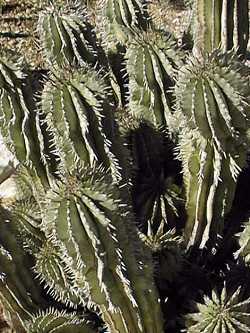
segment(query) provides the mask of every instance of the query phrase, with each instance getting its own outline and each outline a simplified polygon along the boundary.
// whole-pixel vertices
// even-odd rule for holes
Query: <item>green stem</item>
[[[193,51],[195,55],[203,56],[203,54],[212,52],[215,48],[220,48],[225,52],[234,48],[238,54],[244,55],[246,51],[249,38],[249,7],[248,0],[196,0],[194,4],[194,47]]]

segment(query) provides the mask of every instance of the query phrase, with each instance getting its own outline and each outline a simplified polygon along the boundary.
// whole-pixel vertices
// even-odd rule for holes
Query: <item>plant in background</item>
[[[201,52],[211,52],[215,49],[219,48],[224,52],[233,48],[241,55],[245,54],[247,48],[249,37],[249,23],[248,0],[237,0],[233,1],[215,0],[209,1],[202,0],[198,1],[194,1],[193,7],[194,11],[194,51],[197,55]]]
[[[194,333],[213,332],[215,333],[220,332],[250,332],[249,323],[249,307],[250,299],[242,300],[240,293],[241,292],[240,287],[231,294],[228,294],[225,285],[220,294],[216,293],[213,289],[211,297],[204,296],[203,303],[196,303],[196,305],[198,312],[186,315],[187,324],[187,328],[186,332]]]
[[[210,287],[222,283],[226,264],[232,253],[220,262],[219,255],[223,250],[223,232],[230,232],[230,214],[234,209],[238,178],[242,169],[247,166],[249,119],[249,69],[244,63],[248,34],[248,2],[197,0],[188,3],[193,11],[193,48],[183,50],[165,28],[158,29],[154,18],[148,14],[148,3],[142,0],[103,0],[95,3],[95,16],[90,19],[85,4],[81,1],[52,2],[39,14],[38,31],[46,71],[41,81],[34,80],[31,67],[8,52],[2,52],[0,58],[0,130],[5,144],[18,163],[13,179],[17,189],[15,197],[0,199],[0,296],[7,310],[18,315],[20,332],[72,332],[149,333],[176,332],[182,328],[190,332],[249,332],[249,300],[240,301],[240,288],[226,291],[225,286],[219,296],[212,292],[212,299],[205,297],[205,305],[198,304],[199,313],[186,315],[190,298],[207,293]],[[240,236],[240,254],[244,256],[248,245],[248,226]]]

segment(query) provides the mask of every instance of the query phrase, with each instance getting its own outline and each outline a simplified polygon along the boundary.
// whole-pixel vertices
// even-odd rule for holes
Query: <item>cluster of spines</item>
[[[11,213],[11,223],[17,235],[17,239],[27,253],[34,255],[40,248],[44,240],[44,233],[40,230],[41,218],[41,208],[37,203],[34,197],[26,196],[28,197],[18,199],[16,198],[12,203],[7,205],[6,209],[8,209]]]
[[[249,264],[250,258],[250,227],[249,220],[242,226],[244,227],[242,231],[238,234],[238,238],[239,248],[235,254],[235,257],[238,258],[240,257],[243,258],[246,264]]]
[[[35,264],[33,269],[36,275],[40,282],[44,285],[47,292],[52,296],[55,301],[61,302],[70,307],[75,308],[81,304],[83,305],[85,303],[85,299],[79,294],[79,290],[75,287],[74,289],[74,274],[71,268],[65,259],[63,254],[60,248],[44,237],[44,240],[37,253],[32,252],[35,256]]]
[[[70,314],[65,311],[59,311],[52,308],[49,308],[44,311],[40,311],[40,312],[32,316],[30,320],[25,323],[26,330],[30,333],[49,333],[53,332],[58,333],[64,332],[71,333],[82,333],[80,332],[88,333],[92,333],[96,332],[96,331],[90,322],[84,318],[79,318],[76,313],[70,313]]]
[[[176,246],[177,244],[181,242],[181,238],[180,236],[176,236],[176,232],[175,229],[170,230],[166,232],[164,232],[165,221],[163,219],[155,232],[153,229],[152,221],[148,220],[148,225],[147,232],[145,233],[139,232],[140,237],[145,244],[155,253],[159,252],[164,249],[169,247],[169,244],[171,247],[171,243],[175,243]]]

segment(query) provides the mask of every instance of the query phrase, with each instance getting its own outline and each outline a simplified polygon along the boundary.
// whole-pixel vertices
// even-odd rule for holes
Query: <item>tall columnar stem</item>
[[[249,109],[246,99],[249,89],[247,84],[243,78],[248,76],[248,69],[240,65],[230,53],[224,55],[217,51],[201,61],[194,59],[180,70],[176,87],[177,107],[176,115],[183,119],[179,127],[179,138],[180,158],[183,164],[184,181],[186,190],[186,206],[188,218],[184,233],[188,247],[194,245],[203,248],[210,238],[221,232],[224,218],[231,208],[235,190],[237,178],[246,161],[247,137],[246,132],[249,116]]]
[[[195,15],[194,16],[194,32],[195,36],[194,41],[194,54],[198,54],[209,53],[215,49],[220,48],[224,51],[230,50],[233,48],[240,54],[245,54],[249,37],[249,9],[248,0],[196,0],[194,6]]]

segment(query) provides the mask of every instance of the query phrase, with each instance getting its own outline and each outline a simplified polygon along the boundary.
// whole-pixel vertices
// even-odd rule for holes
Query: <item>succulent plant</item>
[[[196,303],[198,312],[186,316],[187,324],[187,328],[186,332],[195,333],[212,332],[216,333],[229,332],[249,332],[249,307],[250,299],[241,300],[240,287],[230,295],[224,286],[220,294],[216,293],[213,289],[211,296],[204,296],[203,303]]]
[[[0,60],[0,132],[6,146],[13,155],[18,164],[11,178],[16,187],[13,197],[0,197],[0,297],[7,310],[17,315],[21,330],[32,333],[59,332],[160,333],[179,330],[188,300],[209,289],[208,285],[222,284],[225,263],[209,271],[216,258],[218,248],[223,248],[223,232],[231,233],[227,223],[233,208],[238,178],[242,169],[246,167],[249,141],[249,69],[244,63],[247,38],[248,1],[194,0],[190,6],[193,10],[193,51],[187,44],[184,52],[165,27],[157,28],[147,11],[148,3],[143,0],[102,0],[93,5],[92,18],[88,17],[88,6],[81,1],[57,1],[51,2],[39,15],[37,32],[40,39],[44,70],[43,80],[37,79],[23,59],[1,51]],[[207,295],[203,304],[197,303],[199,312],[186,315],[188,332],[250,332],[249,313],[249,299],[242,300],[241,287],[227,291],[225,286],[219,295],[214,290],[210,299]],[[248,225],[240,235],[238,254],[248,259]],[[169,311],[173,300],[175,310],[180,303],[181,312]],[[7,176],[3,174],[0,186],[4,187]],[[195,266],[199,276],[195,280]],[[177,287],[176,301],[173,294]]]
[[[6,145],[18,161],[20,161],[32,170],[33,174],[38,176],[43,184],[48,184],[49,182],[48,176],[49,162],[48,164],[45,157],[46,153],[45,146],[43,142],[44,140],[39,124],[39,115],[35,111],[35,103],[30,90],[31,88],[30,84],[24,78],[29,74],[23,70],[20,63],[15,63],[8,54],[2,56],[0,62],[0,75],[1,79],[0,83],[1,101],[1,132]]]
[[[139,235],[143,242],[150,248],[152,252],[154,257],[154,261],[156,278],[172,283],[176,279],[177,279],[183,268],[184,260],[184,253],[182,245],[182,238],[176,234],[175,229],[170,230],[164,232],[165,223],[163,220],[157,231],[152,230],[153,224],[151,221],[148,221],[148,226],[147,233],[140,232]]]
[[[123,0],[120,2],[113,0],[100,0],[97,5],[100,12],[100,32],[102,36],[103,41],[107,44],[108,47],[112,47],[112,44],[120,43],[123,44],[127,43],[131,39],[133,39],[135,31],[139,30],[147,30],[148,26],[148,16],[146,8],[147,4],[146,0],[133,0],[127,1]]]
[[[212,232],[214,236],[222,231],[221,221],[231,208],[236,185],[236,181],[240,171],[245,165],[248,139],[247,135],[249,106],[246,100],[248,85],[243,78],[247,78],[249,74],[248,69],[241,67],[230,53],[223,54],[214,52],[200,63],[199,60],[192,60],[180,70],[176,86],[177,110],[175,116],[179,125],[180,141],[179,140],[180,158],[183,164],[184,181],[186,190],[186,204],[188,217],[185,229],[185,236],[188,241],[188,247],[197,243],[201,247],[205,246]]]
[[[38,32],[41,37],[41,44],[47,61],[53,64],[61,65],[65,64],[74,64],[85,63],[95,65],[98,59],[98,46],[95,35],[93,31],[93,28],[88,21],[86,10],[80,2],[69,2],[60,6],[52,5],[39,15],[38,28]]]
[[[197,54],[201,52],[210,52],[220,47],[224,51],[231,50],[233,47],[239,54],[243,54],[246,52],[249,35],[249,21],[248,16],[249,8],[249,4],[248,0],[225,1],[221,0],[214,0],[210,1],[204,0],[195,0],[193,6],[195,14],[194,15],[194,29],[195,33],[194,40],[194,47]]]
[[[33,333],[41,332],[42,333],[56,332],[81,333],[81,332],[92,333],[96,332],[96,330],[88,324],[86,320],[80,318],[76,319],[75,313],[69,314],[64,311],[59,312],[59,311],[53,309],[49,309],[44,312],[42,312],[37,315],[33,316],[31,320],[26,323],[26,328],[28,332]]]
[[[150,221],[155,233],[163,220],[168,229],[174,228],[176,224],[176,219],[178,216],[178,210],[183,203],[181,196],[181,189],[175,182],[175,172],[179,165],[173,161],[173,163],[166,162],[167,158],[170,159],[173,153],[171,144],[166,136],[144,120],[142,121],[138,120],[137,117],[133,118],[127,117],[126,121],[131,123],[125,131],[126,140],[131,152],[131,162],[134,175],[132,191],[132,196],[134,204],[134,208],[141,225],[145,227],[144,232],[147,228],[148,221]]]
[[[22,323],[26,320],[30,318],[32,312],[40,311],[38,309],[44,309],[49,306],[49,302],[44,298],[42,288],[38,281],[34,280],[34,274],[32,271],[32,266],[34,262],[32,256],[25,252],[18,239],[18,234],[15,230],[15,224],[9,223],[12,217],[9,211],[1,207],[0,213],[1,223],[1,253],[0,257],[1,265],[1,281],[0,285],[1,293],[1,298],[4,304],[9,310],[17,313],[19,318]]]
[[[250,249],[249,245],[250,237],[250,231],[249,220],[248,222],[244,224],[244,229],[238,234],[238,238],[239,248],[235,254],[236,257],[242,257],[247,264],[249,263],[250,257]]]
[[[173,98],[168,91],[173,84],[176,70],[182,63],[182,59],[183,55],[181,51],[177,49],[175,41],[170,37],[156,31],[147,31],[136,35],[133,40],[129,43],[125,57],[127,60],[127,70],[129,78],[129,110],[135,117],[144,119],[159,127],[168,127],[171,131],[171,102],[173,104]]]
[[[123,223],[120,216],[126,221],[125,213],[119,212],[118,198],[111,198],[114,190],[110,191],[105,183],[105,177],[85,171],[76,176],[70,176],[48,192],[45,201],[43,228],[47,237],[62,250],[73,273],[78,295],[83,295],[84,302],[90,306],[100,306],[104,317],[111,329],[115,329],[113,322],[120,330],[125,329],[124,322],[136,332],[141,330],[140,326],[146,331],[150,331],[151,321],[144,321],[145,316],[140,318],[139,312],[147,311],[153,295],[153,286],[148,275],[146,266],[138,263],[132,255],[133,243],[129,244],[129,239],[134,240],[130,230]],[[140,294],[147,295],[147,302],[137,294],[140,288],[144,291]],[[158,316],[157,309],[154,315]],[[148,290],[149,285],[152,295]]]
[[[59,158],[62,164],[67,170],[71,171],[80,160],[84,163],[93,167],[95,163],[101,164],[106,168],[110,168],[113,178],[117,180],[121,178],[118,159],[119,151],[115,152],[117,145],[115,141],[116,135],[116,126],[112,112],[113,108],[109,95],[111,94],[110,87],[106,84],[104,79],[91,69],[83,67],[79,69],[70,67],[62,70],[60,74],[57,72],[47,83],[43,91],[42,102],[42,112],[45,116],[51,136],[51,141],[55,148],[54,152]]]

